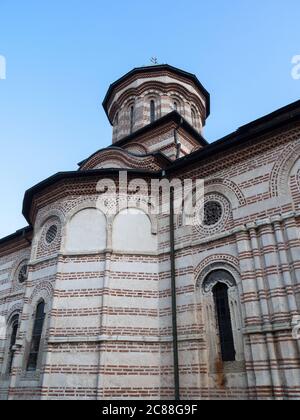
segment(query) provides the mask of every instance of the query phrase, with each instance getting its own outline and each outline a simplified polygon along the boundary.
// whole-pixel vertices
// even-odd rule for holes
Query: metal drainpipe
[[[179,370],[178,343],[177,324],[177,307],[176,284],[176,275],[175,268],[176,270],[175,257],[175,248],[174,225],[174,187],[171,187],[170,192],[170,251],[171,273],[171,281],[172,303],[172,317],[173,339],[173,347],[174,369],[174,376],[175,396],[175,400],[178,401],[180,400],[180,393]]]
[[[176,149],[176,160],[180,157],[181,145],[181,144],[178,140],[178,131],[181,126],[183,122],[183,119],[181,118],[180,122],[177,127],[178,128],[174,129],[174,138]]]

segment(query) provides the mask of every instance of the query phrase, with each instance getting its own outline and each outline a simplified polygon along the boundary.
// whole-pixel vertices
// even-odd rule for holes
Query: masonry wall
[[[174,398],[173,376],[169,236],[169,219],[165,216],[150,219],[139,212],[139,223],[134,224],[131,219],[116,225],[116,219],[99,215],[95,209],[97,197],[89,180],[68,187],[56,185],[37,204],[34,236],[24,297],[15,298],[9,289],[8,277],[18,256],[13,253],[1,260],[1,286],[6,299],[1,299],[1,312],[7,316],[7,298],[20,305],[22,320],[18,336],[19,349],[15,355],[12,375],[8,382],[1,376],[1,397],[8,398],[87,399],[160,399]],[[299,314],[300,296],[299,273],[300,267],[299,208],[300,204],[299,127],[289,127],[286,131],[267,136],[259,142],[240,147],[233,152],[214,157],[172,175],[177,178],[206,178],[206,200],[219,202],[223,210],[220,222],[210,227],[186,227],[180,214],[176,219],[176,273],[181,395],[183,399],[229,398],[242,399],[283,398],[300,399],[300,375],[299,342],[292,338],[292,317]],[[235,323],[234,332],[237,360],[232,363],[221,363],[218,336],[210,291],[205,289],[205,279],[210,272],[217,269],[227,270],[234,280],[230,296]],[[34,308],[41,297],[46,301],[47,319],[42,341],[43,349],[35,375],[26,373],[26,361],[32,328]],[[58,226],[58,235],[50,247],[45,244],[46,231],[54,224]],[[87,219],[83,217],[77,226],[74,217],[89,208]],[[2,341],[2,349],[8,344]]]
[[[0,315],[8,325],[13,316],[21,313],[24,305],[24,301],[26,286],[19,283],[17,279],[18,269],[22,263],[29,260],[30,256],[30,247],[28,243],[20,241],[12,245],[8,243],[7,252],[1,252],[0,259]],[[8,366],[8,346],[9,336],[7,331],[6,338],[4,334],[4,339],[0,339],[0,399],[6,399],[8,395],[8,391],[12,378],[8,373],[7,364]]]
[[[224,211],[223,221],[217,229],[213,228],[210,232],[204,229],[194,230],[192,251],[196,293],[201,293],[201,283],[209,265],[216,267],[227,266],[228,270],[239,271],[240,282],[238,286],[242,307],[245,371],[232,375],[238,366],[222,366],[215,376],[211,367],[208,382],[218,384],[219,374],[225,375],[225,386],[212,386],[214,392],[221,396],[227,393],[242,397],[242,381],[246,385],[249,398],[299,398],[299,342],[292,338],[292,318],[299,313],[299,278],[298,267],[300,254],[298,222],[299,218],[299,184],[297,180],[299,171],[299,129],[291,127],[289,133],[279,133],[271,138],[266,137],[264,142],[259,145],[251,144],[231,155],[226,159],[218,160],[218,156],[202,165],[200,170],[196,167],[183,175],[189,178],[198,177],[206,177],[206,196],[221,202],[225,197],[231,205],[228,216]],[[179,249],[184,241],[189,249],[188,238],[182,232],[178,244]],[[204,330],[208,330],[208,324],[202,308]],[[204,305],[206,299],[203,295],[200,299]],[[205,335],[207,340],[211,338],[208,331]]]

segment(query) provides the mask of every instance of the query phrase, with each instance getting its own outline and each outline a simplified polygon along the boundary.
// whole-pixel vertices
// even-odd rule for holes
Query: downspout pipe
[[[173,341],[173,348],[174,370],[174,391],[175,401],[180,401],[180,388],[179,367],[178,344],[177,319],[177,303],[176,282],[176,278],[175,247],[174,222],[174,187],[171,187],[170,192],[170,251],[171,273],[171,283],[172,305],[172,319]]]
[[[181,144],[178,139],[178,131],[181,126],[183,123],[183,119],[181,118],[180,122],[177,127],[177,128],[174,129],[174,138],[176,150],[176,161],[180,156],[181,148]]]

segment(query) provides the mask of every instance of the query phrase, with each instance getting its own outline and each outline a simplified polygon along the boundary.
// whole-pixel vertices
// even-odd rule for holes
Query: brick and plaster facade
[[[0,314],[6,321],[6,337],[0,341],[0,399],[174,399],[174,376],[170,253],[170,219],[168,215],[148,215],[140,209],[129,214],[122,211],[113,216],[98,209],[97,202],[99,197],[98,182],[105,178],[118,182],[120,169],[127,170],[128,184],[137,177],[145,180],[145,191],[154,179],[205,179],[205,203],[214,203],[219,212],[217,221],[199,226],[187,226],[182,215],[175,216],[175,254],[180,392],[181,399],[300,399],[300,340],[293,339],[293,319],[300,314],[300,103],[294,103],[246,126],[209,145],[202,136],[206,118],[209,114],[209,95],[195,77],[172,67],[165,65],[133,70],[110,87],[103,104],[113,128],[113,146],[99,151],[79,164],[79,171],[59,173],[30,189],[25,194],[23,212],[30,226],[0,241]],[[229,361],[223,360],[220,342],[220,332],[214,291],[217,284],[226,285],[235,357]],[[37,306],[43,301],[45,315],[34,369],[28,369]],[[18,319],[16,337],[11,349],[13,324]],[[130,208],[138,207],[134,193],[130,199]],[[26,280],[20,274],[25,264],[28,268]],[[151,121],[151,100],[155,105]]]

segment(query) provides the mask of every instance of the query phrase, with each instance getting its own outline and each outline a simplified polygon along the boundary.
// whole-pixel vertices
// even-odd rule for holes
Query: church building
[[[148,400],[261,399],[300,399],[300,100],[248,124],[210,144],[205,139],[205,125],[210,113],[210,96],[196,76],[168,65],[157,65],[134,69],[110,86],[103,103],[104,110],[113,129],[111,145],[84,159],[74,171],[58,173],[25,191],[23,213],[28,226],[0,240],[0,399]],[[157,198],[170,204],[170,212],[151,212],[152,204],[147,198],[151,186],[175,180],[204,180],[204,196],[201,206],[195,201],[194,210],[203,214],[201,223],[190,223],[184,212],[174,211],[174,189],[164,198],[160,187],[154,191]],[[120,176],[129,188],[126,207],[113,211],[113,201],[108,198],[99,205],[99,198],[108,191],[100,185],[116,185],[115,193],[120,193]],[[143,182],[143,188],[133,188],[137,179]]]

